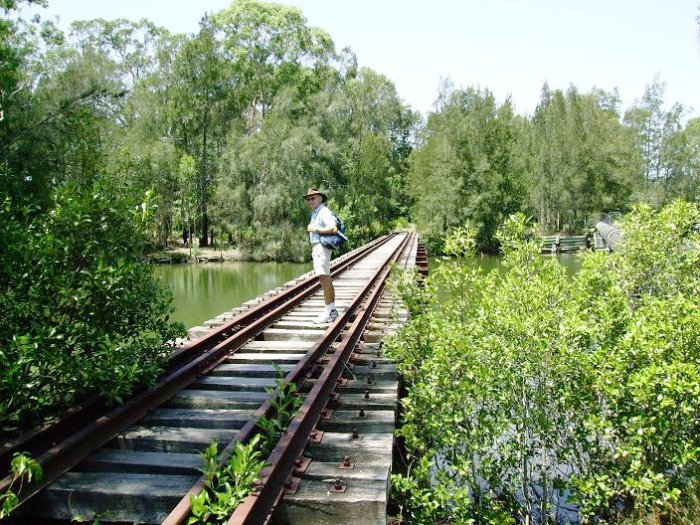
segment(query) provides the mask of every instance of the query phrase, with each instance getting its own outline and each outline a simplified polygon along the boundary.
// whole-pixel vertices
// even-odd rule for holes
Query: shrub
[[[700,285],[698,270],[698,235],[694,227],[700,217],[697,206],[677,203],[658,212],[639,207],[623,224],[624,240],[620,252],[586,254],[582,269],[572,281],[554,259],[540,257],[528,223],[520,216],[510,217],[497,235],[504,252],[503,272],[483,273],[465,262],[474,245],[471,228],[457,229],[444,240],[445,251],[454,257],[443,261],[413,302],[426,306],[386,348],[406,378],[410,395],[403,400],[404,416],[400,431],[410,456],[407,472],[394,477],[394,490],[404,518],[417,522],[444,521],[490,523],[509,519],[553,523],[563,487],[573,490],[582,518],[612,519],[620,512],[665,513],[694,490],[700,451],[700,317],[696,300]]]
[[[170,293],[152,275],[150,267],[142,260],[142,237],[139,231],[140,217],[100,193],[81,195],[71,188],[56,190],[51,209],[42,215],[31,209],[19,210],[12,207],[8,198],[3,204],[0,215],[4,237],[8,242],[7,257],[3,257],[0,266],[0,330],[9,336],[0,343],[0,418],[5,428],[34,424],[92,393],[100,393],[109,400],[118,402],[137,387],[156,378],[169,354],[165,341],[175,338],[183,329],[181,325],[170,322],[168,316],[172,309]]]

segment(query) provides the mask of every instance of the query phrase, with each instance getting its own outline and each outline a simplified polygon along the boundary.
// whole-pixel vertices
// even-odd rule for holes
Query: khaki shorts
[[[312,245],[312,257],[314,273],[317,275],[330,275],[331,249],[325,247],[319,243],[317,243]]]

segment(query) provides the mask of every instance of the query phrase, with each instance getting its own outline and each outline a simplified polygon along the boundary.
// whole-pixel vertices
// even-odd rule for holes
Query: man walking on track
[[[315,274],[319,276],[325,302],[325,311],[314,323],[319,324],[330,324],[338,318],[338,312],[335,305],[335,292],[330,273],[331,249],[321,245],[320,235],[330,235],[337,232],[337,227],[331,211],[324,204],[327,199],[325,194],[315,188],[309,188],[305,196],[308,206],[312,211],[310,221],[307,229],[312,247],[312,253],[313,267]]]

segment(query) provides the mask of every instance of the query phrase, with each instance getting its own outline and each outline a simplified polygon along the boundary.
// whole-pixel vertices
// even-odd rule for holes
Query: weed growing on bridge
[[[218,446],[215,441],[210,444],[203,454],[204,466],[202,470],[205,477],[204,488],[201,493],[196,496],[190,496],[192,508],[191,515],[188,520],[188,525],[212,523],[225,523],[235,508],[249,495],[252,490],[253,483],[257,481],[265,463],[261,449],[262,435],[256,435],[247,444],[235,443],[233,452],[224,465],[220,466]]]
[[[278,376],[275,380],[276,388],[269,388],[265,390],[270,396],[276,391],[279,393],[274,398],[272,405],[272,417],[268,418],[260,418],[257,423],[264,436],[263,445],[267,452],[271,452],[271,448],[275,445],[293,417],[302,402],[302,398],[298,394],[298,386],[294,383],[284,383],[284,373],[276,363],[272,363],[277,371]]]
[[[232,454],[222,466],[217,442],[212,442],[202,455],[203,460],[204,488],[200,494],[189,497],[192,507],[188,525],[226,522],[239,504],[251,493],[265,465],[265,458],[275,446],[281,434],[288,425],[302,402],[297,392],[297,386],[293,383],[284,384],[283,373],[280,367],[274,364],[279,376],[275,379],[278,395],[273,404],[273,418],[260,418],[257,423],[261,432],[256,434],[246,445],[236,441]],[[267,389],[268,394],[272,394],[276,389]]]
[[[41,480],[43,476],[43,471],[39,463],[29,455],[25,453],[15,453],[11,462],[11,467],[12,479],[8,488],[4,493],[0,493],[0,520],[7,517],[19,506],[20,501],[17,495],[21,490],[23,484]]]
[[[400,518],[408,522],[551,523],[576,513],[584,520],[614,521],[624,514],[654,512],[665,519],[677,514],[678,502],[691,501],[700,476],[700,418],[700,313],[696,299],[700,290],[698,235],[693,227],[700,218],[698,206],[678,202],[658,212],[642,206],[622,224],[625,237],[619,254],[587,253],[581,271],[571,280],[554,259],[540,257],[524,217],[511,217],[498,233],[504,253],[504,271],[485,274],[464,263],[472,244],[469,229],[456,230],[444,243],[454,257],[443,262],[423,289],[410,291],[412,302],[425,307],[387,347],[408,382],[409,394],[404,402],[404,421],[399,431],[410,455],[405,473],[393,476],[393,495],[400,508]],[[566,503],[563,488],[572,491]]]

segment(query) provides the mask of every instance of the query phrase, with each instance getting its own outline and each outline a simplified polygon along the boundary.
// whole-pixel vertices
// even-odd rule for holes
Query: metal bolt
[[[370,394],[369,390],[365,390],[364,393],[364,397],[365,399],[369,399],[370,398]]]
[[[353,428],[352,431],[352,439],[357,439],[359,438],[359,434],[358,433],[357,428]]]
[[[349,456],[345,455],[343,461],[343,465],[344,467],[349,468],[351,464]]]
[[[371,360],[371,368],[377,368],[377,362],[373,360],[372,362]]]
[[[342,481],[339,479],[335,479],[334,482],[334,489],[339,491],[342,490],[343,486]]]
[[[367,417],[363,409],[360,409],[359,413],[359,417],[361,418],[365,418]]]
[[[368,376],[366,382],[368,385],[372,385],[373,384],[373,380],[372,380],[371,376]]]

